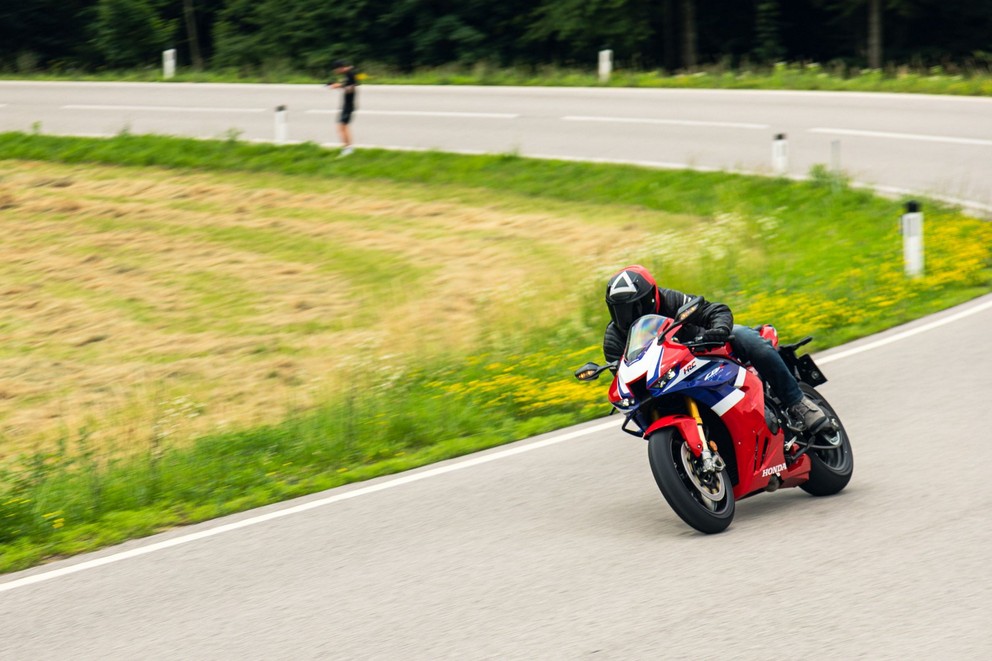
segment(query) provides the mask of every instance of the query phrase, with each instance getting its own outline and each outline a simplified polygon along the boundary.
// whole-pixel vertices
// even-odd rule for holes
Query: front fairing
[[[664,339],[675,322],[670,318],[659,315],[647,315],[637,320],[630,329],[623,357],[619,363],[614,383],[610,391],[610,400],[616,408],[627,413],[635,411],[645,402],[665,391],[668,383],[677,378],[679,366],[692,360],[692,353],[679,343]]]
[[[647,315],[640,318],[631,326],[623,356],[619,363],[616,376],[610,394],[611,402],[622,411],[629,411],[637,408],[647,396],[646,389],[654,385],[659,379],[664,359],[664,346],[658,341],[660,334],[673,323],[670,318],[659,315]]]
[[[741,396],[739,386],[744,376],[743,367],[723,356],[697,356],[684,346],[672,338],[663,339],[674,322],[669,318],[658,315],[648,315],[635,322],[630,331],[626,348],[610,391],[610,400],[617,409],[630,415],[635,413],[647,401],[670,395],[684,394],[719,412],[733,406]]]

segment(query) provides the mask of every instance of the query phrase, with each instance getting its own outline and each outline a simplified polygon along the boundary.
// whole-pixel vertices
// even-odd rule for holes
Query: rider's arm
[[[723,329],[728,335],[733,329],[733,313],[726,304],[708,302],[703,299],[701,306],[699,321],[687,329],[693,334],[699,329]],[[675,317],[679,309],[694,297],[676,290],[660,288],[661,300],[660,313],[666,316]]]
[[[607,362],[612,362],[618,360],[623,353],[626,343],[626,339],[613,322],[611,321],[607,327],[604,335],[603,346],[604,355]]]
[[[727,334],[731,333],[734,324],[733,313],[727,305],[720,303],[716,303],[704,302],[700,326],[709,329],[717,329],[724,330]]]

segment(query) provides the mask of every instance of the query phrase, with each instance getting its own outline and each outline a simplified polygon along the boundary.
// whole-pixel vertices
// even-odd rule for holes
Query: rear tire
[[[805,394],[818,404],[832,421],[833,428],[824,428],[815,434],[812,443],[820,448],[812,448],[807,452],[812,462],[808,481],[800,485],[803,490],[815,496],[826,496],[836,494],[845,488],[853,475],[853,454],[849,438],[836,412],[825,399],[813,387],[801,382],[800,387]]]
[[[714,500],[703,495],[698,474],[686,468],[686,460],[693,467],[696,460],[687,450],[689,459],[684,458],[683,453],[686,443],[675,429],[667,428],[653,433],[648,440],[649,460],[654,477],[663,496],[678,516],[690,526],[703,533],[712,534],[722,532],[731,524],[735,510],[735,503],[730,475],[726,468],[719,475],[717,481],[719,497]]]

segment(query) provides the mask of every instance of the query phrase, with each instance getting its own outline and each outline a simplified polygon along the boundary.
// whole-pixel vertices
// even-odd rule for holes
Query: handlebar
[[[692,351],[700,350],[704,351],[716,349],[723,346],[735,338],[731,333],[725,341],[701,341],[691,340],[681,344]]]

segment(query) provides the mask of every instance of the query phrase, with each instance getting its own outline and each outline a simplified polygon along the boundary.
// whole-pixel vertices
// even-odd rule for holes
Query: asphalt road
[[[987,558],[992,541],[992,490],[986,469],[992,459],[992,354],[984,349],[992,319],[992,294],[958,308],[816,356],[831,381],[820,389],[844,419],[854,444],[855,476],[839,496],[815,500],[797,489],[762,495],[740,502],[734,524],[724,535],[703,536],[686,527],[665,504],[652,480],[643,442],[618,432],[616,417],[410,472],[350,486],[0,578],[0,659],[264,659],[281,658],[404,659],[664,658],[981,659],[992,658],[992,583]],[[473,106],[489,113],[503,106],[495,103]],[[0,102],[13,106],[5,87]]]
[[[839,165],[856,181],[882,189],[900,189],[977,203],[992,211],[992,98],[820,92],[701,90],[384,86],[366,85],[361,88],[353,128],[357,145],[478,152],[517,152],[524,155],[641,162],[646,164],[772,172],[772,138],[783,133],[788,141],[789,175],[804,176],[813,164]],[[275,107],[285,106],[289,139],[337,145],[336,118],[341,92],[313,85],[128,84],[114,83],[36,83],[0,81],[0,130],[32,130],[60,134],[113,135],[123,130],[207,137],[237,136],[254,141],[275,139]]]

